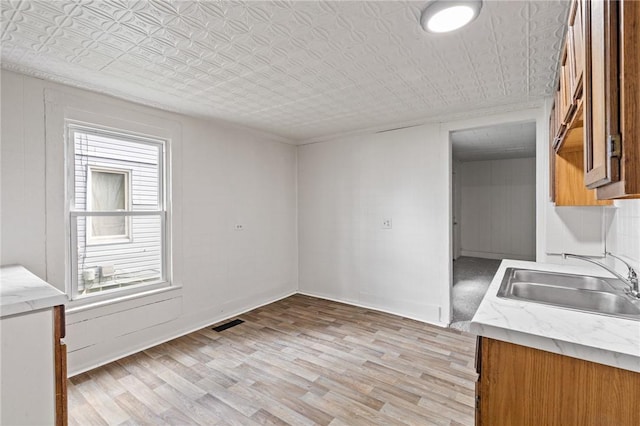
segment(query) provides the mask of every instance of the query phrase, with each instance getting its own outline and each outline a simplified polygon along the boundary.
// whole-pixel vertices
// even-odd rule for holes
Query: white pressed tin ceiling
[[[475,161],[516,158],[532,157],[536,155],[536,122],[524,122],[522,123],[511,123],[464,130],[451,132],[453,158],[460,161]]]
[[[569,1],[485,1],[480,16],[470,25],[454,33],[437,35],[424,32],[418,23],[421,11],[429,1],[155,1],[98,0],[30,1],[2,0],[1,67],[186,114],[222,119],[283,136],[295,142],[307,142],[357,130],[390,128],[402,123],[428,122],[438,117],[487,108],[500,108],[539,100],[552,94]]]

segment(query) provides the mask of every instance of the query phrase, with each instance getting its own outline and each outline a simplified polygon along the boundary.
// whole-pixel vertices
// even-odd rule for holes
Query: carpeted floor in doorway
[[[470,321],[477,310],[484,295],[502,260],[487,259],[471,257],[460,257],[454,262],[453,269],[453,318],[450,327],[468,332]]]

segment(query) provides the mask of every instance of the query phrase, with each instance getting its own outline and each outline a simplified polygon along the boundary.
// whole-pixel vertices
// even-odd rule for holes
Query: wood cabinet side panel
[[[56,426],[65,426],[68,424],[67,401],[67,356],[66,345],[60,341],[65,335],[65,307],[62,305],[54,307],[54,337],[53,341],[55,362],[55,412]]]
[[[621,129],[623,145],[622,170],[622,179],[625,183],[625,195],[632,194],[640,194],[640,1],[623,1],[621,5],[621,43],[620,47],[621,57]]]
[[[64,343],[59,345],[58,349],[60,356],[60,376],[58,376],[60,380],[60,385],[59,389],[60,393],[56,395],[56,426],[68,426],[68,408],[67,385],[67,349]]]

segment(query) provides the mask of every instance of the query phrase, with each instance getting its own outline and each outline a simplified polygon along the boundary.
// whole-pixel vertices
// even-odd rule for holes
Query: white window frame
[[[86,192],[86,211],[92,211],[93,192],[92,187],[93,172],[120,174],[124,176],[124,211],[131,211],[132,207],[131,202],[132,197],[131,174],[132,171],[129,169],[99,166],[91,165],[87,165]],[[131,217],[125,217],[125,233],[120,235],[93,236],[92,217],[87,217],[86,224],[86,243],[88,246],[105,244],[116,244],[132,242],[133,238],[131,231]]]
[[[169,148],[170,140],[162,137],[151,136],[129,131],[109,128],[95,124],[65,119],[67,183],[68,227],[68,241],[70,257],[69,267],[70,275],[68,295],[73,304],[80,303],[96,303],[157,290],[171,286],[170,251],[170,229],[168,217],[170,216],[170,195],[168,186],[169,178]],[[75,200],[75,132],[79,132],[112,137],[134,142],[154,145],[159,147],[158,154],[158,168],[159,172],[158,193],[158,210],[132,211],[130,203],[126,211],[101,211],[77,210]],[[124,287],[114,288],[86,294],[81,294],[78,289],[78,247],[77,222],[79,217],[86,217],[88,226],[91,218],[99,216],[122,216],[130,218],[134,216],[159,216],[161,224],[161,275],[159,280],[151,282],[136,284],[128,284]],[[97,165],[96,168],[109,169]],[[89,185],[89,176],[87,176],[87,185]],[[89,190],[87,186],[87,201]]]

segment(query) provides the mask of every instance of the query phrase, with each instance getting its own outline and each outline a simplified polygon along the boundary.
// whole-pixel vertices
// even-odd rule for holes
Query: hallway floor
[[[477,258],[473,257],[460,257],[454,262],[453,271],[453,317],[451,326],[449,327],[468,332],[470,321],[477,310],[486,291],[502,260]]]

